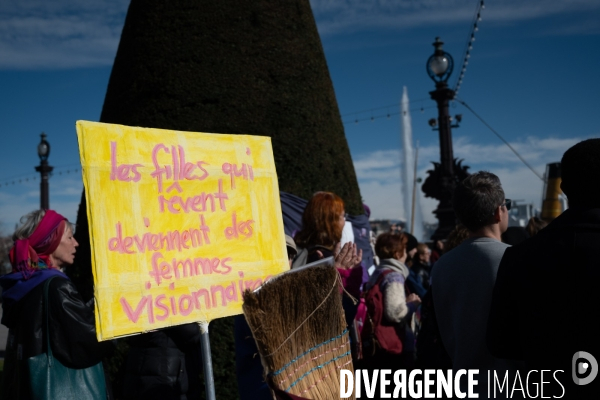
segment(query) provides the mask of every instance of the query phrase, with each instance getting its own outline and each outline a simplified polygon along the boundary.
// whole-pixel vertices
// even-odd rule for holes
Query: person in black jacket
[[[73,263],[75,252],[78,244],[74,238],[71,224],[61,215],[51,210],[38,210],[25,216],[20,220],[24,223],[13,235],[14,245],[10,251],[12,272],[0,278],[0,283],[3,289],[3,314],[2,323],[10,329],[7,341],[1,397],[5,399],[31,399],[30,386],[36,382],[30,382],[27,360],[46,351],[46,335],[49,334],[50,344],[54,357],[68,368],[86,368],[100,363],[104,352],[112,346],[109,342],[99,343],[96,336],[93,304],[86,304],[68,277],[62,272],[63,268]],[[48,293],[49,317],[49,333],[45,329],[43,309],[43,283],[53,276]],[[107,386],[107,393],[110,398],[110,391]]]
[[[413,259],[413,263],[411,267],[418,279],[418,281],[427,292],[430,286],[430,276],[431,266],[430,261],[431,251],[428,246],[424,243],[418,243],[416,255]]]
[[[158,399],[162,400],[175,399],[179,400],[200,398],[201,386],[199,374],[201,369],[201,336],[199,325],[195,323],[190,323],[154,331],[130,337],[129,342],[130,347],[125,366],[125,375],[123,385],[123,399]]]
[[[600,259],[598,251],[600,240],[600,139],[589,139],[575,145],[565,152],[561,162],[562,181],[561,188],[568,198],[569,208],[533,237],[506,250],[499,267],[492,300],[487,329],[487,346],[495,357],[521,359],[526,363],[530,391],[533,398],[536,388],[531,382],[538,384],[543,381],[543,397],[583,399],[597,398],[600,391],[600,379],[597,375],[600,356],[600,324],[596,323],[600,312]]]
[[[423,275],[418,273],[422,270],[413,267],[418,261],[417,252],[419,243],[416,237],[406,232],[400,233],[407,238],[406,249],[407,254],[406,265],[409,269],[409,275],[406,281],[406,286],[409,292],[415,294],[421,298],[425,297],[426,290],[423,284]]]

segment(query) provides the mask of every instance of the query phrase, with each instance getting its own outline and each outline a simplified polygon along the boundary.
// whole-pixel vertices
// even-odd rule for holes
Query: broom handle
[[[200,322],[201,338],[201,345],[203,366],[205,382],[205,386],[206,400],[216,400],[211,354],[209,337],[208,326],[208,322]]]

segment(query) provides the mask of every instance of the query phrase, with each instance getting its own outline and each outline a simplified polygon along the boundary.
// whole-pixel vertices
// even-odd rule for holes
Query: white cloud
[[[374,28],[397,29],[405,29],[419,26],[437,24],[450,24],[458,22],[471,21],[474,15],[476,2],[468,0],[316,0],[310,0],[321,34],[335,34]],[[531,0],[527,1],[515,0],[505,0],[493,2],[487,2],[482,16],[488,21],[507,22],[540,18],[565,13],[591,10],[600,8],[600,4],[595,0]],[[595,26],[586,28],[597,30],[597,22]],[[574,33],[573,30],[565,33]]]
[[[0,234],[10,234],[14,231],[15,225],[19,223],[20,217],[40,207],[40,200],[39,181],[20,182],[16,181],[16,185],[5,186],[4,184],[0,189]],[[75,223],[83,189],[83,184],[81,180],[73,175],[62,175],[54,174],[50,179],[50,207],[64,216],[71,221]]]
[[[465,159],[464,163],[471,167],[470,172],[486,170],[497,174],[500,178],[507,197],[534,204],[538,209],[541,205],[543,183],[502,143],[492,144],[483,144],[475,143],[463,136],[457,136],[454,141],[454,153],[456,157]],[[372,219],[404,219],[403,204],[400,178],[401,154],[399,150],[380,150],[355,157],[354,164],[364,202],[370,206]],[[0,188],[0,231],[10,234],[21,216],[39,207],[39,182],[30,182]],[[575,138],[545,138],[529,137],[511,143],[539,174],[543,174],[547,163],[560,161],[565,150],[587,137]],[[54,174],[50,181],[51,207],[64,215],[71,221],[75,221],[83,187],[80,177],[73,175],[62,175]],[[418,176],[425,179],[431,166],[430,161],[439,159],[439,147],[435,144],[419,148]],[[432,212],[437,206],[437,200],[425,198],[419,189],[419,195],[425,222],[436,222]]]
[[[22,69],[49,68],[73,68],[85,66],[111,65],[117,48],[129,0],[101,0],[93,1],[59,0],[47,1],[27,0],[25,1],[7,1],[0,3],[0,68]]]
[[[94,66],[108,66],[113,63],[129,2],[128,0],[98,0],[92,1],[70,0],[5,0],[0,3],[0,69],[31,69],[72,68]],[[402,30],[422,26],[462,23],[472,20],[476,3],[472,0],[310,0],[319,31],[323,35],[343,34],[368,29],[381,29]],[[488,3],[483,16],[486,20],[505,22],[532,19],[573,12],[595,10],[600,8],[598,0],[504,0]],[[567,26],[553,27],[545,33],[550,35],[584,33],[597,33],[600,29],[597,19],[591,18],[584,23]]]
[[[498,175],[508,198],[522,200],[527,203],[533,203],[536,208],[541,208],[543,183],[530,169],[521,162],[507,146],[501,143],[495,144],[477,144],[465,137],[456,137],[453,145],[455,157],[464,159],[464,164],[470,166],[470,172],[486,170]],[[399,150],[379,150],[356,157],[354,164],[363,198],[372,210],[371,219],[404,219],[400,180],[401,154]],[[565,150],[585,138],[544,138],[530,137],[523,140],[510,143],[533,168],[538,174],[543,175],[547,163],[559,162]],[[432,168],[430,161],[439,159],[439,147],[435,145],[419,148],[418,176],[424,179],[428,176],[426,171]],[[419,189],[424,221],[435,222],[435,218],[432,212],[437,206],[437,200],[424,197]]]

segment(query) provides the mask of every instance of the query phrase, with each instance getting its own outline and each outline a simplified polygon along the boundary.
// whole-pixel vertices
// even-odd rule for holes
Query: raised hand
[[[347,242],[340,250],[340,243],[337,243],[334,250],[335,258],[335,267],[342,269],[350,269],[357,265],[361,262],[362,258],[362,250],[357,248],[355,243]]]

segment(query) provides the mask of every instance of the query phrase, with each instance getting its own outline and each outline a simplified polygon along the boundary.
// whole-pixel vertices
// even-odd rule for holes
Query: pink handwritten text
[[[137,168],[144,166],[141,164],[123,164],[119,165],[117,161],[117,142],[110,142],[111,150],[111,169],[110,180],[118,180],[127,182],[131,181],[133,182],[137,182],[141,179],[141,175]],[[131,172],[133,175],[129,176]]]
[[[175,181],[184,180],[203,180],[209,175],[207,170],[202,166],[209,164],[204,161],[198,161],[194,163],[186,162],[185,155],[185,151],[181,145],[176,146],[171,146],[170,150],[163,144],[157,144],[152,151],[152,159],[155,169],[151,174],[152,177],[157,179],[158,185],[158,192],[162,194],[163,188],[163,179],[172,179]],[[158,160],[158,155],[161,150],[167,154],[171,154],[172,163],[169,165],[161,166]]]

